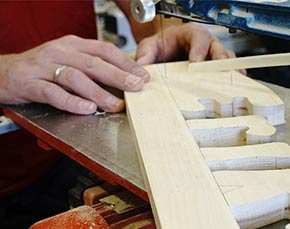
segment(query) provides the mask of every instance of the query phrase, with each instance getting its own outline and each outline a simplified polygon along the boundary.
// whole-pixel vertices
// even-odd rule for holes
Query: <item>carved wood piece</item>
[[[271,196],[284,192],[290,192],[290,169],[285,169],[281,170],[276,170],[246,171],[218,171],[213,173],[221,189],[230,205],[238,205],[247,203],[270,197]],[[217,160],[249,157],[262,156],[283,157],[288,158],[290,155],[290,146],[285,143],[276,142],[274,143],[270,143],[254,145],[231,147],[209,148],[201,148],[202,152],[206,160]]]
[[[196,142],[192,138],[185,121],[180,112],[180,109],[186,118],[225,117],[250,114],[262,115],[267,118],[268,122],[273,125],[284,123],[284,105],[280,98],[267,88],[244,76],[234,71],[205,74],[190,74],[187,70],[188,62],[167,63],[167,75],[162,78],[164,65],[152,65],[146,67],[152,77],[141,92],[126,92],[125,95],[128,117],[136,143],[140,163],[157,226],[161,228],[236,228],[237,224],[232,215],[229,215],[228,208],[223,195],[229,203],[234,204],[239,201],[230,201],[231,197],[227,193],[232,193],[236,190],[243,190],[243,184],[237,184],[240,178],[234,174],[226,175],[237,171],[220,171],[211,173]],[[266,120],[259,116],[252,116],[261,121],[258,127],[262,129],[262,139],[258,140],[256,135],[252,133],[248,139],[251,144],[265,141],[263,137],[272,140],[275,132],[274,128],[266,124]],[[252,125],[243,123],[242,127],[248,127]],[[199,122],[204,122],[204,120],[191,120]],[[281,170],[279,174],[289,170]],[[244,171],[238,171],[242,176]],[[247,192],[248,198],[253,198]],[[213,123],[221,120],[212,120]],[[247,180],[251,184],[247,186],[251,187],[252,182]],[[258,171],[264,173],[270,171]],[[228,127],[232,127],[231,123]]]
[[[275,137],[276,129],[272,126],[268,124],[266,119],[261,116],[257,116],[251,115],[249,116],[243,116],[226,118],[214,119],[198,119],[190,120],[186,121],[188,126],[191,131],[193,137],[200,147],[210,147],[231,146],[256,144],[270,142],[274,141]]]
[[[239,228],[227,205],[201,153],[199,148],[192,138],[185,122],[159,72],[154,66],[148,66],[147,69],[151,75],[151,81],[147,83],[142,91],[137,93],[125,93],[127,112],[133,135],[135,139],[140,163],[154,216],[156,223],[159,228],[237,228]]]
[[[188,72],[188,62],[176,62],[172,63],[166,63],[166,84],[170,89],[171,93],[183,114],[186,119],[206,118],[229,117],[244,115],[260,115],[266,117],[269,123],[273,125],[278,125],[285,122],[285,105],[281,99],[267,87],[235,71],[202,73],[194,72]],[[161,75],[164,71],[164,64],[157,64],[150,67],[156,69]]]

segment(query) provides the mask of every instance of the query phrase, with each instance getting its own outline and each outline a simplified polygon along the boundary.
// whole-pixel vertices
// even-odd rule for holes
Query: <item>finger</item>
[[[209,51],[209,57],[214,60],[220,59],[235,58],[235,53],[225,48],[221,42],[216,38],[214,38],[211,43]]]
[[[136,54],[137,63],[141,65],[146,65],[158,62],[157,57],[158,59],[158,47],[155,46],[158,44],[151,39],[145,39],[139,43]]]
[[[61,72],[58,78],[57,83],[62,86],[84,98],[89,100],[95,103],[99,107],[106,111],[111,112],[118,112],[124,109],[124,101],[116,97],[103,89],[88,77],[82,72],[78,70],[71,67],[67,67]]]
[[[239,72],[244,75],[247,76],[247,70],[245,69],[240,69]]]
[[[236,57],[235,53],[230,50],[226,49],[219,40],[215,39],[214,39],[211,45],[210,50],[210,55],[211,59],[219,59],[234,58]],[[240,69],[239,72],[244,75],[247,75],[247,73],[246,69]]]
[[[80,97],[71,94],[66,91],[62,88],[57,85],[47,81],[43,80],[31,80],[31,82],[27,82],[26,91],[28,91],[27,100],[41,103],[45,103],[55,107],[62,110],[77,114],[91,114],[95,112],[97,108],[96,104],[90,101]]]
[[[95,80],[111,87],[117,88],[121,90],[128,91],[137,91],[141,90],[144,84],[144,80],[142,78],[122,70],[111,64],[97,57],[93,57],[89,55],[83,53],[71,52],[67,52],[62,54],[62,58],[56,61],[67,65],[68,65],[83,72],[88,76]]]
[[[111,43],[88,39],[84,39],[74,36],[69,36],[65,38],[70,41],[63,45],[70,46],[74,49],[87,54],[93,56],[99,57],[105,61],[123,70],[131,73],[143,78],[146,82],[149,78],[149,73],[139,64],[130,58],[123,52],[121,50]]]
[[[197,62],[202,61],[207,59],[209,48],[209,43],[211,40],[211,35],[208,33],[203,33],[199,35],[192,35],[192,33],[195,31],[192,31],[190,36],[190,41],[189,46],[190,44],[189,57],[189,61],[192,62]],[[195,32],[198,33],[198,31]]]

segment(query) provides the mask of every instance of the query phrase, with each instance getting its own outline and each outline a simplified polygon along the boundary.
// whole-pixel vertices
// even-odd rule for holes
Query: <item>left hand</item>
[[[178,26],[172,26],[168,28],[163,31],[163,36],[160,32],[150,37],[144,39],[139,43],[136,55],[136,59],[139,64],[144,65],[150,64],[158,62],[169,61],[177,60],[184,56],[185,53],[188,54],[188,58],[190,62],[196,62],[205,60],[210,59],[217,59],[234,58],[235,54],[231,51],[225,48],[218,39],[214,37],[205,29],[193,23],[188,23]]]

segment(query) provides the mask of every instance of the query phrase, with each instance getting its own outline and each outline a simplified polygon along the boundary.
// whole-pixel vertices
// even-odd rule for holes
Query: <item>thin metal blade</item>
[[[160,25],[161,31],[162,47],[162,51],[161,56],[162,54],[162,60],[164,64],[164,68],[163,77],[166,78],[167,78],[166,62],[165,49],[165,42],[163,23],[163,17],[160,13],[159,18],[160,16]]]

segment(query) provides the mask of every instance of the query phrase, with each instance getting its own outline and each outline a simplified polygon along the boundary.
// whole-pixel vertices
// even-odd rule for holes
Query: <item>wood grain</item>
[[[268,142],[275,140],[275,128],[271,125],[277,125],[285,122],[285,107],[280,98],[266,87],[234,71],[209,73],[193,73],[188,71],[188,62],[166,63],[167,75],[163,77],[164,64],[157,64],[146,67],[152,77],[150,81],[141,92],[125,93],[128,118],[134,135],[141,167],[157,226],[161,228],[237,228],[237,223],[229,213],[227,202],[234,205],[247,203],[257,200],[258,193],[252,196],[253,189],[260,185],[260,178],[266,188],[271,183],[267,181],[267,176],[281,181],[277,176],[283,176],[289,173],[287,165],[282,165],[283,170],[237,171],[231,166],[231,171],[225,170],[226,166],[211,173],[202,153],[195,139],[202,147],[204,138],[210,141],[210,146],[248,144],[252,144]],[[270,194],[276,195],[286,191],[281,184],[266,191],[259,199],[268,199]],[[249,168],[257,161],[252,159],[257,157],[246,158]],[[230,147],[227,149],[243,152],[243,147]],[[194,118],[205,118],[208,117],[212,118],[221,117],[228,117],[217,119],[206,119],[184,120]],[[192,139],[189,127],[197,134]],[[275,163],[266,169],[278,168]],[[247,149],[257,150],[256,144]],[[260,156],[267,163],[268,157]],[[239,162],[245,162],[243,156]],[[241,117],[232,117],[232,116],[248,115]],[[244,168],[238,164],[237,168]],[[248,185],[249,189],[243,187]],[[214,163],[219,163],[217,159]],[[258,167],[262,169],[267,167]]]
[[[186,122],[188,126],[191,131],[193,137],[200,147],[212,147],[231,146],[244,145],[257,144],[262,143],[271,142],[275,140],[275,136],[276,130],[273,126],[269,125],[264,117],[255,115],[250,115],[246,116],[242,116],[225,118],[213,119],[197,119],[187,120]]]
[[[267,87],[235,71],[220,72],[202,73],[188,72],[188,62],[176,62],[172,63],[166,63],[167,74],[166,79],[166,84],[169,88],[179,108],[186,119],[228,117],[244,115],[260,115],[266,117],[269,123],[273,125],[278,125],[285,122],[285,105],[281,99]],[[164,64],[156,65],[162,73],[164,68]]]
[[[231,70],[245,69],[256,68],[266,67],[285,66],[289,66],[290,64],[290,53],[283,53],[279,54],[272,54],[253,56],[235,58],[229,59],[213,60],[201,62],[193,63],[190,64],[188,69],[192,72],[213,72]]]
[[[213,173],[221,189],[230,205],[239,205],[270,197],[271,196],[276,195],[282,192],[290,192],[290,169],[279,170],[243,171],[218,171]],[[223,159],[262,156],[285,157],[285,158],[290,156],[290,146],[285,143],[274,142],[276,143],[271,143],[255,145],[232,147],[206,148],[201,149],[206,160],[219,160]]]
[[[136,143],[139,159],[157,226],[160,228],[207,228],[239,228],[230,211],[211,173],[202,156],[199,148],[192,138],[185,122],[161,76],[161,73],[155,65],[146,67],[152,76],[150,81],[141,92],[135,93],[126,92],[125,97],[128,117]]]
[[[289,204],[290,198],[290,184],[289,180],[290,172],[289,166],[290,148],[289,144],[278,142],[272,143],[234,147],[204,148],[201,149],[204,156],[208,163],[213,161],[217,164],[221,164],[225,160],[240,160],[241,164],[237,166],[243,169],[231,169],[235,166],[231,161],[230,169],[224,169],[220,171],[213,172],[214,175],[231,208],[232,212],[239,224],[241,228],[255,228],[264,226],[281,220],[290,218]],[[247,165],[246,159],[250,158],[254,159],[263,158],[273,159],[268,161],[264,166],[259,165],[259,170],[246,170],[243,168],[249,166],[253,168],[253,161]]]

